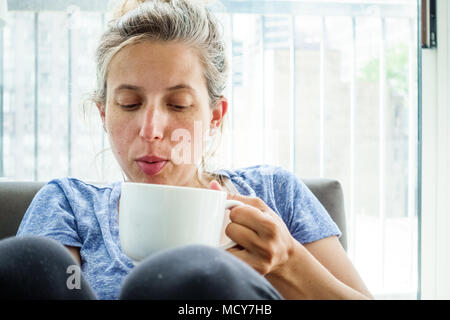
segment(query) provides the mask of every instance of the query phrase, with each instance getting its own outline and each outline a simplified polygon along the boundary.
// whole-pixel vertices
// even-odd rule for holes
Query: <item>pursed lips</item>
[[[155,175],[159,173],[165,166],[168,162],[169,160],[156,156],[145,156],[137,159],[136,160],[137,163],[141,170],[147,175]]]

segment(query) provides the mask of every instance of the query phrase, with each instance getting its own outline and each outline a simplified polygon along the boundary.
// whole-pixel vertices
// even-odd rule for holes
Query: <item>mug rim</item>
[[[208,189],[204,188],[196,188],[192,187],[180,186],[164,184],[144,183],[141,182],[123,181],[121,186],[126,185],[138,185],[154,187],[162,189],[162,188],[166,188],[178,190],[202,191],[213,192],[219,192],[227,194],[227,192],[219,190]]]

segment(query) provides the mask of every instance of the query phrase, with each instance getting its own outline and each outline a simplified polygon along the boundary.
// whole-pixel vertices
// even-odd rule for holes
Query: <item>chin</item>
[[[168,180],[165,177],[157,175],[153,176],[149,176],[145,175],[139,178],[139,182],[144,183],[155,184],[159,184],[166,185],[170,184]]]
[[[170,184],[170,179],[168,179],[166,172],[165,172],[167,168],[162,168],[164,169],[160,172],[154,175],[149,175],[145,173],[138,167],[137,168],[133,168],[134,170],[133,169],[132,179],[130,179],[130,181],[140,183],[157,184],[161,184],[166,185]]]

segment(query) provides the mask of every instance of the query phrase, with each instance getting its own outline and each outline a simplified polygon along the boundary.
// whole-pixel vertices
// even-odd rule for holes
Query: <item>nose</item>
[[[164,130],[166,126],[167,121],[165,113],[160,110],[156,107],[150,107],[143,111],[145,112],[142,121],[139,135],[145,140],[150,141],[158,140],[162,140],[164,136]]]

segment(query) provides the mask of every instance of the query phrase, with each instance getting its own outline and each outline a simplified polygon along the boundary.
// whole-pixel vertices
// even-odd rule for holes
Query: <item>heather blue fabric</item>
[[[79,247],[82,261],[81,269],[86,279],[96,294],[98,299],[117,299],[119,294],[122,279],[128,274],[133,267],[133,262],[121,251],[118,234],[118,201],[120,194],[121,183],[117,182],[110,185],[93,185],[73,178],[53,179],[37,193],[25,214],[18,231],[17,235],[39,235],[59,241],[63,245]]]
[[[99,299],[118,299],[123,280],[133,267],[133,262],[121,251],[118,228],[118,202],[121,191],[121,181],[105,185],[91,184],[72,178],[53,179],[37,193],[25,214],[16,236],[37,235],[53,239],[64,245],[79,247],[82,261],[82,272]],[[307,243],[334,235],[341,236],[340,231],[321,204],[304,184],[290,172],[279,167],[261,165],[235,170],[222,170],[218,172],[229,177],[240,194],[259,197],[282,217],[293,236],[301,243]]]

